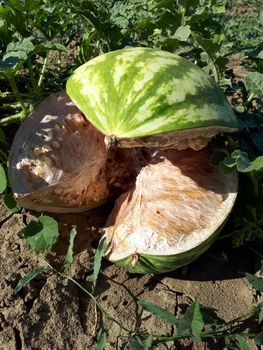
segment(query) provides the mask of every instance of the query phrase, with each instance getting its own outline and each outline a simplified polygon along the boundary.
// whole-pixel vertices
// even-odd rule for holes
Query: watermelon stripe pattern
[[[213,79],[195,65],[180,57],[168,52],[146,48],[129,48],[111,52],[97,57],[78,68],[67,82],[67,93],[78,107],[95,127],[105,135],[121,138],[135,138],[173,131],[211,126],[220,126],[229,127],[230,131],[238,127],[235,116],[223,93]]]

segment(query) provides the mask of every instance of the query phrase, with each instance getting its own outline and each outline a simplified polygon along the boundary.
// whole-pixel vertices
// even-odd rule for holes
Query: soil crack
[[[22,342],[20,334],[20,332],[17,328],[13,328],[15,336],[16,350],[22,350]]]
[[[2,228],[2,227],[7,221],[11,219],[14,214],[15,213],[11,213],[11,214],[2,220],[0,222],[0,228]]]

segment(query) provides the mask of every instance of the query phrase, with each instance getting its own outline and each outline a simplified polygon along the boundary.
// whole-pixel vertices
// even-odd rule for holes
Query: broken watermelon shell
[[[114,208],[106,223],[105,236],[109,246],[107,254],[107,258],[118,265],[125,267],[131,272],[142,273],[162,273],[176,269],[194,260],[209,248],[222,228],[230,213],[235,201],[237,193],[237,176],[235,172],[226,176],[217,169],[209,164],[211,150],[206,149],[195,151],[189,149],[185,151],[159,151],[154,153],[147,166],[143,167],[137,177],[135,186],[118,198]]]
[[[204,147],[213,136],[221,132],[232,132],[238,128],[237,120],[224,94],[212,78],[195,65],[184,59],[169,52],[147,48],[129,48],[111,52],[97,57],[76,69],[73,75],[68,79],[66,89],[69,96],[88,119],[101,133],[111,138],[121,147],[141,147],[139,146],[185,149],[189,147],[196,149]]]
[[[64,92],[54,95],[40,105],[24,123],[15,140],[11,150],[10,167],[11,182],[21,204],[32,209],[59,212],[77,212],[90,209],[104,203],[109,197],[111,185],[116,181],[125,192],[117,200],[114,208],[107,221],[105,235],[109,245],[107,258],[133,272],[146,273],[160,273],[173,270],[194,260],[209,247],[224,224],[234,204],[237,191],[237,177],[235,173],[225,176],[209,164],[212,149],[205,148],[213,136],[222,132],[232,132],[238,129],[237,120],[223,93],[214,81],[199,68],[180,57],[167,52],[145,48],[131,48],[116,51],[97,57],[77,69],[67,82],[67,92],[73,103]],[[119,169],[120,161],[116,161],[116,149],[123,150],[127,149],[127,153],[121,153],[121,157],[129,171],[134,167],[133,178],[126,187],[122,185],[129,176],[124,177]],[[108,164],[111,153],[115,161]],[[67,153],[71,155],[68,160]]]

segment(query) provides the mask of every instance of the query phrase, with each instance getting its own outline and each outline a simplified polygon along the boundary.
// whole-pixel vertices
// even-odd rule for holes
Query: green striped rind
[[[67,82],[67,92],[70,97],[89,120],[97,129],[106,135],[111,135],[121,138],[141,137],[166,132],[206,126],[223,126],[231,128],[238,128],[237,121],[234,114],[223,93],[213,79],[205,73],[198,67],[184,59],[168,52],[146,48],[131,48],[111,52],[97,57],[78,68]]]
[[[158,255],[138,254],[138,259],[134,265],[132,264],[133,256],[129,256],[123,259],[116,261],[110,260],[117,265],[125,268],[129,271],[133,273],[148,274],[155,274],[164,273],[175,270],[195,260],[209,248],[214,241],[216,237],[220,232],[224,225],[224,222],[210,237],[199,245],[188,251],[179,254],[173,255]]]

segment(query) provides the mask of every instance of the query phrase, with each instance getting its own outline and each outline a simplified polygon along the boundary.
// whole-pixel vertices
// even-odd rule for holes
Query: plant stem
[[[8,157],[4,151],[0,148],[0,157],[5,163],[8,159]]]
[[[256,254],[262,259],[263,259],[263,254],[260,253],[250,245],[248,244],[246,244],[247,247]]]
[[[37,85],[34,75],[33,71],[31,58],[28,58],[28,66],[29,74],[32,86],[35,92],[38,92],[39,91],[39,87]]]
[[[46,69],[48,58],[48,53],[46,57],[45,57],[43,65],[41,71],[37,85],[39,89],[41,86],[43,81],[44,75]]]
[[[188,335],[166,336],[153,336],[153,341],[158,342],[165,342],[179,340],[190,338],[194,337],[193,336],[192,334],[186,334]],[[220,338],[225,336],[227,334],[219,333],[221,334],[213,333],[209,332],[209,333],[202,332],[201,335],[200,335],[202,339],[205,338]],[[231,336],[240,335],[246,337],[253,338],[259,333],[241,333],[235,332],[237,333],[231,333]]]
[[[17,86],[13,75],[11,74],[7,74],[6,76],[11,87],[13,91],[13,92],[17,99],[20,104],[20,105],[25,116],[28,114],[27,108],[20,94]]]
[[[109,314],[107,310],[105,310],[97,300],[95,296],[92,294],[74,279],[71,277],[65,274],[60,272],[55,269],[45,260],[44,261],[48,266],[48,267],[59,275],[69,280],[75,284],[76,285],[93,300],[95,304],[101,312],[105,315],[108,320],[112,321],[116,324],[121,328],[126,331],[130,334],[134,333],[133,332],[124,326],[112,316]]]
[[[27,116],[23,113],[25,112],[20,112],[20,113],[9,116],[4,118],[0,120],[0,126],[4,126],[12,123],[20,122]]]
[[[259,185],[255,175],[255,172],[251,171],[253,172],[249,172],[248,175],[251,181],[254,191],[255,196],[258,198],[259,196],[259,188],[258,184]]]

